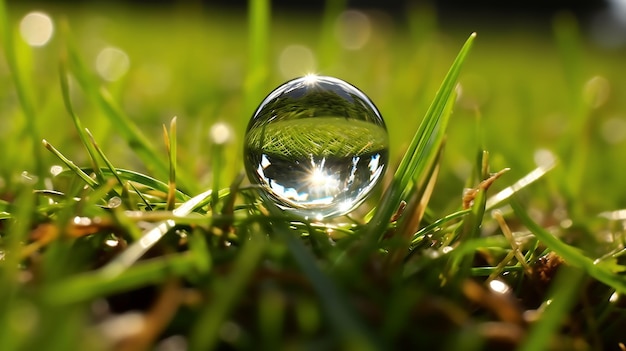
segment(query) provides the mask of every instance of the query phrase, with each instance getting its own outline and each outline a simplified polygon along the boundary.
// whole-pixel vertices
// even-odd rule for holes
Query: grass
[[[296,159],[305,160],[312,155],[320,157],[332,156],[344,158],[383,150],[388,147],[388,143],[386,130],[382,127],[374,125],[370,122],[332,117],[316,117],[313,122],[306,119],[302,119],[290,121],[281,121],[250,131],[245,139],[249,148]],[[337,133],[338,129],[341,133]]]
[[[331,0],[320,19],[272,11],[269,1],[251,1],[246,16],[223,9],[204,12],[178,4],[168,13],[127,8],[46,8],[57,28],[51,43],[39,49],[26,46],[16,25],[30,7],[0,1],[1,51],[0,76],[0,350],[147,349],[384,349],[404,347],[436,349],[603,350],[623,348],[625,272],[622,183],[618,168],[623,164],[623,102],[617,96],[626,84],[618,79],[622,53],[602,51],[586,43],[574,18],[565,14],[554,18],[552,39],[546,40],[537,35],[485,30],[477,36],[463,27],[439,30],[431,9],[415,8],[408,10],[409,28],[391,32],[383,17],[370,16],[378,30],[363,49],[350,52],[333,40],[335,20],[347,4]],[[358,86],[372,98],[386,119],[392,163],[383,184],[363,207],[346,216],[320,223],[302,220],[265,205],[242,175],[243,132],[256,105],[273,88],[287,79],[279,66],[281,49],[294,42],[305,44],[318,60],[318,73],[337,76]],[[119,80],[107,81],[93,64],[100,49],[108,45],[121,47],[131,60],[130,70]],[[208,132],[216,125],[227,126],[219,139]],[[322,138],[328,131],[321,128],[308,139]]]

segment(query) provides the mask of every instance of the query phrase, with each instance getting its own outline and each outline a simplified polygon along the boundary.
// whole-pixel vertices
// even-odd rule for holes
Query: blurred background
[[[583,195],[589,214],[626,207],[626,183],[622,181],[626,159],[626,1],[522,1],[518,2],[441,0],[437,1],[271,1],[271,22],[256,28],[247,13],[255,1],[124,1],[100,2],[86,1],[7,1],[7,7],[31,77],[39,133],[78,164],[86,165],[87,159],[62,103],[57,68],[64,55],[64,41],[74,42],[89,72],[165,156],[161,135],[162,125],[178,115],[179,164],[203,185],[211,184],[213,175],[209,150],[217,144],[223,146],[226,162],[222,185],[241,171],[242,137],[252,112],[267,93],[286,80],[312,72],[340,77],[362,89],[381,110],[390,131],[393,160],[399,160],[460,47],[472,31],[479,35],[461,76],[457,106],[451,121],[438,194],[432,203],[442,211],[456,207],[480,149],[490,150],[493,171],[511,166],[502,186],[510,184],[547,160],[557,158],[561,164],[543,187],[546,202],[537,205],[549,208],[560,201],[558,193]],[[32,161],[22,155],[33,147],[23,131],[25,124],[4,57],[0,61],[0,147],[6,150],[0,170],[6,187],[11,184],[16,169],[33,170]],[[142,163],[109,120],[72,77],[70,86],[76,111],[117,167],[150,172],[150,166]],[[58,163],[51,155],[45,154],[46,167]]]

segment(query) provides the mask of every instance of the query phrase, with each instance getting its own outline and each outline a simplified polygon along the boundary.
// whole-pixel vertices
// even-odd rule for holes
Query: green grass
[[[317,117],[313,119],[300,119],[289,121],[280,121],[251,130],[246,137],[247,147],[255,150],[302,160],[308,158],[312,155],[320,157],[334,156],[339,157],[350,157],[388,149],[388,139],[386,129],[369,122],[332,117]]]
[[[45,7],[57,27],[51,42],[40,49],[27,46],[20,36],[18,23],[31,7],[0,1],[0,336],[0,350],[167,349],[387,349],[405,347],[429,349],[620,350],[626,318],[623,297],[626,292],[623,213],[626,185],[622,180],[625,101],[618,96],[626,87],[621,77],[623,52],[602,50],[586,42],[573,16],[555,16],[551,35],[486,27],[477,36],[461,22],[454,28],[438,28],[433,9],[418,7],[406,11],[407,24],[390,28],[386,18],[372,13],[373,35],[362,49],[351,52],[335,40],[335,20],[347,3],[329,0],[321,17],[273,11],[268,1],[250,1],[248,13],[178,4],[166,12],[128,7]],[[368,94],[380,109],[389,131],[390,165],[385,180],[362,207],[346,216],[319,223],[293,217],[265,204],[242,174],[244,131],[257,104],[276,86],[289,79],[279,65],[282,49],[291,44],[306,45],[317,59],[317,73],[343,78]],[[99,51],[106,46],[120,47],[128,56],[131,69],[117,81],[105,81],[94,65]],[[340,127],[353,143],[334,143],[328,148],[363,147],[355,124]],[[293,140],[317,144],[333,130],[318,128]],[[225,122],[233,133],[221,141],[210,136],[210,128]]]

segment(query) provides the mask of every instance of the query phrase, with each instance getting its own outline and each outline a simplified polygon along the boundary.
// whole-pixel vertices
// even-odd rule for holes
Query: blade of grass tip
[[[149,139],[143,134],[138,126],[122,111],[108,91],[99,85],[82,60],[76,47],[71,39],[69,25],[64,20],[60,24],[60,31],[64,37],[68,58],[68,65],[74,71],[74,76],[82,89],[86,91],[88,96],[94,100],[100,109],[126,141],[132,148],[147,167],[159,175],[165,177],[169,172],[168,165],[160,156]],[[195,182],[180,169],[178,172],[178,182],[181,187],[187,190],[191,193],[196,193],[198,190]]]
[[[343,297],[333,281],[321,271],[317,265],[316,260],[307,249],[299,238],[289,229],[280,212],[272,207],[268,208],[272,215],[279,219],[273,225],[275,232],[286,244],[293,258],[303,273],[308,278],[321,301],[324,311],[327,315],[334,331],[345,342],[349,344],[353,342],[361,346],[369,348],[376,344],[369,333],[368,333],[355,314],[350,308],[347,300]]]
[[[176,177],[176,117],[173,117],[170,123],[170,129],[171,133],[168,133],[167,128],[163,124],[163,132],[164,140],[167,150],[169,158],[169,167],[170,171],[169,173],[168,190],[166,208],[168,210],[172,210],[175,205]]]
[[[567,320],[569,311],[576,301],[576,297],[580,294],[580,289],[585,277],[584,271],[582,270],[570,267],[562,267],[559,271],[551,286],[548,299],[544,302],[545,308],[537,322],[533,324],[528,334],[523,340],[517,350],[522,351],[537,351],[553,349],[554,341],[553,337]]]
[[[569,245],[563,242],[533,221],[516,198],[512,198],[510,202],[515,214],[520,221],[525,226],[544,244],[564,260],[567,264],[584,269],[590,276],[603,283],[613,288],[622,294],[626,294],[626,278],[615,273],[603,266],[601,261],[591,259],[583,254],[580,249]]]
[[[454,94],[455,87],[462,65],[465,61],[475,39],[477,33],[472,33],[463,46],[445,77],[434,99],[417,131],[400,164],[389,187],[386,191],[365,233],[365,239],[372,243],[376,243],[384,232],[389,220],[400,204],[401,198],[409,179],[415,175],[415,170],[419,167],[425,167],[425,160],[434,150],[438,150],[438,145],[427,144],[439,126],[440,139],[442,138],[447,120],[451,111],[453,102],[451,98]]]
[[[248,0],[248,36],[250,39],[249,45],[248,66],[248,70],[245,83],[245,108],[252,113],[258,104],[259,97],[264,95],[262,91],[265,82],[268,76],[269,58],[268,54],[269,42],[269,34],[271,10],[271,2],[268,0]]]
[[[52,152],[56,156],[64,163],[68,166],[68,168],[72,171],[89,186],[95,189],[98,185],[98,183],[90,177],[81,169],[77,166],[70,160],[60,153],[60,152],[44,139],[42,142],[45,148]]]
[[[125,186],[119,175],[116,169],[107,157],[99,146],[89,129],[85,128],[84,132],[88,137],[92,145],[96,152],[104,162],[105,164],[120,186]],[[103,172],[99,169],[98,171],[102,176]],[[97,174],[95,170],[93,171]]]
[[[17,44],[14,39],[15,34],[11,27],[5,1],[0,1],[0,33],[2,40],[6,61],[12,76],[18,98],[26,119],[26,130],[32,141],[33,153],[35,164],[35,171],[38,176],[37,181],[38,188],[43,188],[44,174],[46,174],[43,161],[43,155],[38,144],[41,140],[39,132],[36,124],[35,99],[32,94],[35,90],[29,82],[27,78],[27,72],[33,71],[32,67],[22,67],[25,63],[30,61],[19,57]]]
[[[264,241],[261,235],[252,235],[248,241],[241,248],[235,261],[231,273],[222,281],[218,281],[215,294],[211,301],[207,302],[198,317],[190,333],[189,342],[190,350],[209,350],[215,347],[223,324],[239,299],[243,294],[245,288],[263,256],[267,245]]]
[[[89,138],[85,133],[85,131],[79,118],[74,111],[70,96],[68,73],[66,65],[66,59],[62,59],[59,68],[59,73],[62,96],[66,110],[72,119],[73,122],[80,139],[87,152],[98,183],[104,183],[104,177],[100,169],[100,167],[95,156],[96,153],[91,143],[89,143]],[[94,138],[91,137],[92,143]]]
[[[107,276],[114,276],[118,275],[128,268],[149,250],[155,244],[171,229],[176,225],[174,220],[168,219],[157,224],[153,227],[143,232],[139,240],[131,244],[127,249],[101,269],[102,273]],[[188,215],[205,201],[205,199],[211,196],[212,190],[208,190],[196,196],[182,204],[176,209],[172,211],[173,215],[177,217],[182,217]]]

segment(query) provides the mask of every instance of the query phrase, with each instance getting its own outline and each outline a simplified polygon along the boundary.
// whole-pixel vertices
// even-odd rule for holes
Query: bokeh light
[[[338,18],[335,27],[335,34],[341,45],[348,50],[358,50],[365,46],[370,39],[371,33],[371,22],[368,16],[364,12],[353,10],[349,10],[342,13]]]
[[[626,138],[626,119],[618,117],[611,117],[604,122],[601,126],[601,130],[600,131],[603,138],[607,143],[612,144],[617,144],[623,142]]]
[[[209,135],[212,142],[219,145],[227,143],[232,140],[233,136],[233,131],[231,127],[227,123],[221,122],[217,122],[210,128]]]
[[[108,81],[116,81],[126,74],[130,66],[130,60],[127,54],[119,48],[113,47],[106,47],[101,50],[97,56],[95,66],[96,64],[96,70],[102,78]]]
[[[308,72],[315,71],[316,63],[315,57],[312,50],[305,46],[301,45],[289,45],[281,51],[278,61],[280,74],[286,79],[288,79],[303,75]]]
[[[40,47],[46,45],[52,37],[54,30],[54,26],[51,18],[46,13],[35,11],[29,13],[23,17],[20,23],[20,32],[22,37],[28,45],[35,47]]]

